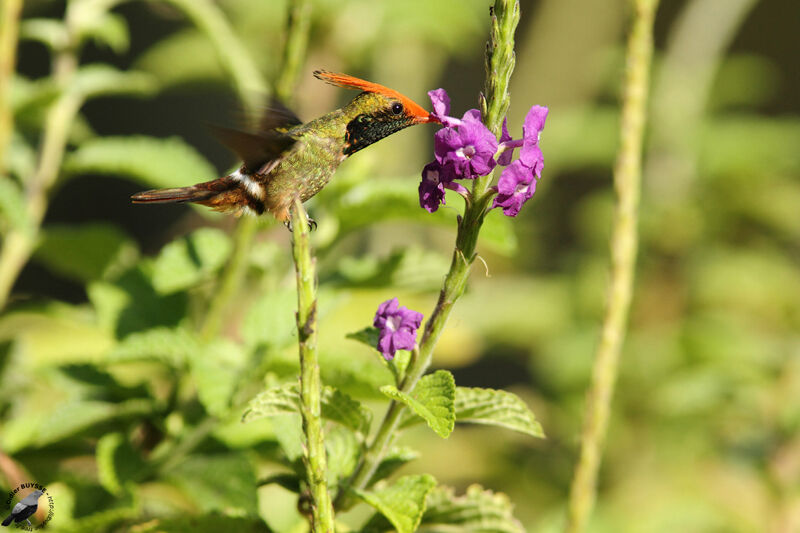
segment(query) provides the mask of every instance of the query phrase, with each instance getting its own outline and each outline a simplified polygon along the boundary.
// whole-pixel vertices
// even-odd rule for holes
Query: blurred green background
[[[259,531],[258,515],[275,531],[303,531],[292,494],[276,485],[254,486],[273,471],[286,428],[266,422],[239,425],[242,405],[269,381],[291,381],[296,373],[293,282],[286,229],[266,218],[249,255],[245,287],[226,316],[223,337],[204,347],[193,338],[229,255],[235,219],[184,206],[132,207],[129,195],[150,186],[186,185],[220,176],[237,163],[204,128],[205,123],[234,124],[241,109],[226,70],[205,35],[171,2],[131,1],[119,4],[88,33],[79,55],[81,65],[102,63],[118,70],[82,107],[70,130],[68,146],[33,258],[22,270],[0,322],[0,450],[53,492],[57,511],[51,526],[87,531],[125,530],[159,517],[164,531],[203,527],[192,516],[223,529]],[[795,0],[663,0],[656,22],[656,53],[644,167],[640,249],[635,294],[591,532],[800,532],[800,97],[800,72],[797,63],[800,4]],[[468,293],[457,305],[435,355],[435,366],[452,370],[459,385],[504,388],[523,396],[542,423],[548,439],[539,440],[498,429],[460,426],[444,441],[422,426],[409,431],[402,442],[421,452],[402,472],[427,472],[461,492],[473,482],[509,495],[527,531],[559,531],[577,450],[586,388],[605,298],[619,94],[629,4],[622,0],[523,1],[508,126],[517,138],[526,111],[536,103],[551,108],[541,142],[546,166],[535,196],[514,221],[492,212],[478,247],[487,269],[476,263]],[[343,336],[368,325],[379,302],[396,295],[409,308],[431,313],[453,247],[458,196],[433,216],[417,207],[416,192],[421,167],[432,158],[432,128],[424,125],[391,137],[345,162],[331,184],[308,205],[320,225],[313,242],[319,254],[322,379],[380,408],[378,386],[392,379],[376,353]],[[397,89],[427,107],[426,91],[443,86],[451,94],[454,116],[478,104],[490,3],[484,0],[408,0],[397,2],[314,0],[310,45],[293,105],[302,119],[310,119],[345,103],[354,94],[322,84],[310,75],[315,68],[347,72]],[[15,224],[13,198],[34,168],[47,108],[55,99],[46,27],[25,21],[64,18],[64,1],[26,1],[11,100],[17,128],[7,152],[0,225],[5,233]],[[219,0],[218,5],[268,81],[276,79],[285,37],[286,1]],[[11,490],[12,470],[3,462],[0,492]],[[202,439],[182,450],[191,434]],[[357,524],[363,513],[343,517]]]

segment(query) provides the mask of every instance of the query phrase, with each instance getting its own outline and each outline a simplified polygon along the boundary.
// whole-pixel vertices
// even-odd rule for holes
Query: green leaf
[[[372,491],[353,490],[361,499],[373,507],[391,523],[398,533],[413,533],[417,529],[425,509],[427,496],[436,484],[435,479],[428,474],[401,477],[388,487]],[[383,520],[376,514],[363,528],[364,533],[371,531],[385,531],[379,525]]]
[[[153,264],[152,280],[154,288],[161,294],[169,294],[192,287],[201,281],[208,278],[225,263],[230,254],[232,247],[230,239],[223,231],[213,228],[202,228],[182,238],[171,242],[165,246]]]
[[[147,186],[158,187],[179,187],[187,184],[211,180],[217,177],[215,169],[191,147],[178,138],[159,139],[141,136],[129,137],[106,137],[89,140],[65,158],[62,170],[68,174],[110,174],[132,178]]]
[[[455,397],[455,410],[456,422],[465,422],[498,426],[541,438],[545,436],[540,423],[536,420],[534,415],[520,398],[514,394],[506,391],[483,388],[477,388],[457,387]],[[410,416],[403,424],[405,426],[412,425],[418,421]]]
[[[171,86],[201,80],[214,79],[223,80],[226,74],[209,39],[195,28],[174,33],[158,41],[138,57],[135,63],[135,68],[149,72],[157,78],[162,86]]]
[[[98,478],[101,485],[112,494],[119,496],[123,494],[126,483],[139,479],[139,475],[145,467],[145,463],[139,455],[121,433],[108,433],[99,439],[96,446],[96,458]]]
[[[81,36],[91,38],[96,44],[106,45],[116,53],[120,54],[126,52],[129,47],[129,33],[126,21],[123,16],[113,13],[106,12],[100,16],[93,19],[89,25],[86,25],[81,28]]]
[[[480,485],[471,485],[464,496],[455,496],[453,489],[445,487],[437,487],[428,495],[427,506],[418,531],[423,532],[433,532],[455,530],[470,533],[524,533],[524,529],[519,521],[514,518],[512,514],[513,507],[506,495],[485,490]]]
[[[161,361],[173,367],[180,368],[193,356],[197,355],[200,351],[200,345],[192,333],[184,329],[174,329],[158,327],[129,335],[117,344],[107,357],[108,362],[127,362],[153,360]]]
[[[353,432],[346,428],[341,426],[334,426],[331,431],[327,431],[325,435],[325,447],[327,452],[328,478],[329,486],[334,486],[338,484],[340,480],[348,478],[355,468],[361,451],[361,447],[359,440]]]
[[[20,39],[25,39],[37,41],[42,43],[52,50],[58,50],[68,43],[69,37],[67,29],[64,23],[56,19],[38,18],[30,18],[22,21],[20,25]]]
[[[252,347],[264,345],[274,348],[281,348],[294,342],[296,335],[296,327],[295,312],[297,308],[297,298],[294,288],[280,288],[266,292],[249,307],[240,331],[247,346]]]
[[[230,407],[231,399],[247,362],[247,357],[241,346],[227,339],[220,338],[205,346],[196,354],[189,359],[192,375],[197,391],[199,400],[211,415],[222,417],[226,416]]]
[[[59,225],[46,227],[39,245],[34,253],[34,258],[54,272],[68,278],[83,282],[104,278],[115,272],[120,272],[124,267],[132,265],[138,255],[138,251],[134,243],[121,231],[115,227],[105,224],[87,224],[78,226]]]
[[[394,473],[407,463],[419,457],[419,453],[409,448],[402,447],[393,447],[386,454],[378,466],[372,477],[372,483],[388,477]]]
[[[392,399],[402,402],[416,414],[427,422],[434,431],[443,438],[447,438],[452,431],[456,419],[454,405],[456,390],[454,378],[450,372],[443,370],[439,370],[434,373],[423,377],[416,386],[410,395],[405,393],[390,385],[382,387],[381,391]]]
[[[371,412],[349,396],[331,387],[326,386],[323,391],[321,402],[322,417],[340,424],[364,435],[368,432],[371,420]],[[295,383],[291,383],[271,388],[261,393],[250,401],[242,419],[245,423],[265,417],[300,413],[299,385]]]
[[[253,467],[242,452],[211,455],[192,455],[169,471],[168,478],[173,484],[181,488],[185,495],[203,512],[221,511],[232,515],[257,515],[257,485]]]
[[[90,64],[81,67],[75,74],[74,79],[70,85],[68,90],[78,95],[85,100],[99,96],[120,95],[147,96],[153,94],[157,88],[156,80],[148,74],[135,71],[121,71],[104,64]]]
[[[353,339],[366,345],[375,350],[378,343],[380,331],[374,327],[368,327],[359,331],[347,334],[345,338]]]

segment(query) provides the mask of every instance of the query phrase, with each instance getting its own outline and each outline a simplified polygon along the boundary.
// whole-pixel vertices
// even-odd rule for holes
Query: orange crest
[[[314,71],[314,76],[321,80],[333,85],[341,87],[354,89],[379,94],[398,100],[403,104],[406,114],[414,118],[416,123],[438,122],[435,118],[431,117],[430,113],[411,99],[400,93],[394,90],[373,82],[366,81],[349,75],[337,73],[333,73],[321,70]]]

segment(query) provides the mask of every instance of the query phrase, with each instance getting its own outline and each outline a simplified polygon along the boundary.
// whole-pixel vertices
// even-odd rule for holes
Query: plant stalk
[[[471,266],[475,259],[477,242],[491,197],[487,192],[492,175],[476,179],[463,217],[459,217],[458,229],[453,257],[436,305],[425,326],[417,357],[412,358],[400,388],[403,392],[411,393],[420,379],[430,367],[435,347],[455,303],[465,290]],[[483,121],[491,131],[498,135],[509,104],[508,86],[514,63],[514,35],[520,13],[518,0],[496,0],[492,13],[490,37],[487,46],[487,72],[486,93],[481,102]],[[402,404],[392,400],[374,438],[348,483],[348,487],[362,490],[367,487],[396,435],[404,408]],[[347,494],[343,489],[336,497],[336,507],[346,508],[350,502]]]
[[[300,200],[296,199],[291,212],[293,232],[292,239],[292,250],[296,273],[298,300],[297,321],[300,363],[300,395],[303,432],[306,437],[306,444],[304,457],[307,473],[307,478],[312,498],[312,532],[332,533],[334,525],[332,504],[327,485],[327,463],[321,416],[321,383],[317,349],[316,315],[317,311],[315,261],[312,257],[309,239],[310,230],[307,215]]]
[[[580,457],[573,479],[568,506],[567,533],[578,533],[584,530],[595,501],[597,479],[619,364],[620,354],[632,295],[638,238],[637,222],[640,193],[642,147],[653,45],[653,26],[658,0],[635,0],[634,19],[627,47],[627,57],[620,131],[620,146],[614,172],[614,181],[617,198],[611,244],[611,277],[608,290],[608,298],[600,341],[596,353],[591,384],[587,396],[587,411],[582,434]]]
[[[0,11],[0,176],[5,174],[4,158],[6,149],[13,129],[13,116],[10,104],[10,94],[11,80],[15,71],[16,59],[16,53],[21,12],[22,0],[5,0]]]

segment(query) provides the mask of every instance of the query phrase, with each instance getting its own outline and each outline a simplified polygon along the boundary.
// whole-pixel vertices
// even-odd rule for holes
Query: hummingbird
[[[408,126],[439,121],[414,101],[398,92],[378,84],[347,75],[317,70],[313,76],[332,85],[361,91],[348,105],[303,124],[295,114],[276,101],[267,109],[256,132],[251,132],[219,127],[214,128],[220,140],[242,160],[241,166],[232,173],[214,180],[185,187],[149,190],[131,196],[132,203],[143,204],[178,203],[191,202],[207,206],[217,211],[233,213],[238,216],[244,213],[259,215],[268,212],[291,229],[290,209],[297,197],[303,203],[318,193],[329,181],[342,161],[358,151]]]

